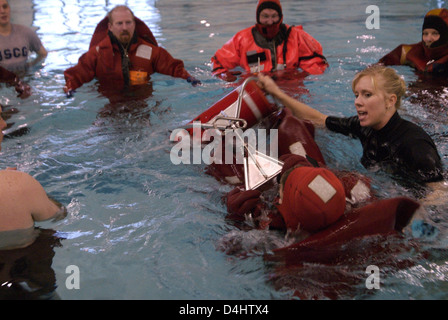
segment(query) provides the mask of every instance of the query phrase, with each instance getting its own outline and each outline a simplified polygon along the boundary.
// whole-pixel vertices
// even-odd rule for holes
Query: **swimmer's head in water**
[[[338,220],[344,213],[346,204],[345,191],[341,181],[328,169],[304,166],[293,169],[289,172],[282,190],[282,203],[278,205],[278,209],[283,218],[287,228],[295,232],[299,228],[310,232],[314,232],[326,227]]]
[[[434,9],[428,12],[425,16],[422,28],[422,40],[427,47],[433,48],[442,46],[448,44],[448,10],[444,8],[439,9]]]

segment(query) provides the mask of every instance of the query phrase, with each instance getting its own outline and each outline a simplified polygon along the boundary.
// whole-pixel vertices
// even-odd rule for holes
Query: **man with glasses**
[[[241,67],[247,72],[253,73],[260,72],[268,72],[285,69],[294,70],[299,68],[310,74],[320,74],[324,72],[328,65],[323,53],[322,47],[319,42],[303,30],[302,26],[290,26],[282,23],[283,19],[282,8],[279,0],[258,0],[256,15],[257,23],[253,26],[240,31],[221,48],[215,54],[211,59],[213,75],[230,82],[236,81],[236,77],[240,72],[231,70],[237,67]]]

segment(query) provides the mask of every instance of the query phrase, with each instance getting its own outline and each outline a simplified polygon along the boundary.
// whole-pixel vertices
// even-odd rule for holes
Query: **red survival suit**
[[[266,255],[266,259],[274,261],[283,261],[290,265],[306,262],[329,262],[336,258],[342,250],[341,246],[352,240],[375,235],[396,235],[401,233],[403,228],[407,226],[421,204],[407,197],[399,197],[378,200],[371,194],[370,181],[366,177],[352,172],[340,172],[334,171],[333,173],[342,184],[346,199],[355,191],[354,182],[357,186],[361,181],[364,185],[363,197],[357,199],[353,202],[347,201],[344,214],[336,211],[341,205],[326,204],[320,213],[315,201],[309,201],[310,197],[304,197],[308,192],[290,192],[290,196],[297,197],[295,201],[289,201],[287,205],[281,204],[270,205],[262,200],[262,193],[258,190],[241,191],[238,187],[227,194],[228,219],[238,221],[245,221],[249,217],[258,229],[271,229],[296,231],[299,219],[303,225],[303,231],[298,236],[299,240],[291,245],[273,250],[273,255]],[[306,159],[297,155],[291,155],[285,162],[285,166],[296,165],[310,166]],[[309,179],[305,175],[302,180]],[[296,182],[301,183],[300,178]],[[306,205],[306,201],[312,203]],[[323,214],[324,219],[320,218]]]
[[[424,72],[437,73],[443,74],[448,72],[448,45],[436,48],[429,48],[424,45],[422,41],[418,43],[410,45],[403,44],[394,49],[394,50],[379,60],[379,62],[388,65],[408,65],[415,68],[419,71]]]
[[[426,14],[423,26],[423,30],[427,28],[432,28],[438,30],[441,37],[438,41],[433,43],[431,47],[427,47],[423,41],[410,45],[402,44],[380,59],[379,62],[388,65],[409,65],[421,72],[427,72],[437,74],[443,74],[448,73],[448,9],[435,9],[430,11]]]
[[[334,222],[328,220],[315,227],[304,231],[310,231],[310,235],[305,239],[287,247],[274,250],[275,255],[279,258],[283,256],[287,259],[314,259],[308,256],[309,250],[322,248],[329,244],[337,245],[356,238],[378,234],[393,234],[401,231],[410,221],[415,212],[420,206],[416,201],[406,197],[399,197],[390,199],[378,200],[372,192],[369,178],[355,172],[331,170],[342,185],[346,201],[344,214],[332,216],[339,218]],[[266,203],[265,194],[258,190],[250,190],[244,191],[237,187],[227,194],[227,200],[228,218],[237,221],[245,221],[249,213],[257,228],[263,229],[268,228],[284,230],[297,223],[294,214],[306,215],[309,210],[300,208],[300,200],[297,208],[293,203],[287,206],[278,206],[273,203]],[[294,116],[288,115],[281,121],[288,127],[281,129],[286,133],[295,133],[295,138],[287,139],[280,140],[284,145],[279,153],[283,154],[280,158],[284,163],[281,175],[297,165],[326,167],[316,144],[312,144],[313,128],[311,124],[305,125],[299,120],[294,122]],[[304,137],[303,146],[306,151],[305,155],[288,153],[288,149]],[[309,154],[313,154],[318,160],[310,158]],[[288,212],[289,208],[295,213]],[[329,216],[336,214],[330,212]],[[298,195],[293,190],[292,194]],[[304,193],[299,193],[302,198]]]
[[[307,219],[305,210],[313,211],[316,207],[316,205],[305,206],[304,193],[305,187],[300,193],[301,201],[297,201],[301,208],[294,207],[294,201],[290,201],[284,200],[282,204],[273,206],[261,200],[262,192],[258,190],[251,190],[243,191],[237,187],[227,194],[227,198],[228,218],[237,221],[244,221],[249,213],[255,218],[257,227],[261,229],[270,228],[283,230],[290,229],[294,232],[298,225],[298,220],[291,212],[291,210],[297,212],[306,217],[301,218],[302,224],[307,231],[314,232],[318,231],[336,220],[341,216],[345,209],[347,210],[358,207],[374,200],[375,198],[370,186],[370,179],[358,173],[345,171],[329,170],[325,167],[315,167],[316,163],[313,164],[304,157],[299,155],[287,154],[279,158],[285,162],[280,176],[286,173],[290,169],[294,167],[312,167],[318,169],[322,169],[323,173],[317,172],[316,174],[327,175],[327,180],[332,182],[333,186],[343,198],[342,212],[337,213],[336,209],[332,212],[325,213],[326,217],[326,221],[321,222],[313,221]],[[307,179],[306,175],[312,175],[315,173],[302,172],[297,171],[296,175],[304,174],[301,183]],[[289,192],[285,188],[284,193]],[[304,220],[308,220],[305,226]],[[339,183],[339,188],[335,183]],[[331,209],[336,208],[333,205]],[[298,191],[290,191],[293,193]]]
[[[311,74],[320,74],[324,72],[328,65],[323,54],[322,45],[310,35],[304,31],[302,26],[290,26],[282,23],[281,5],[279,1],[275,1],[259,0],[257,7],[257,25],[244,29],[233,36],[223,47],[216,51],[215,55],[211,58],[213,75],[228,74],[229,70],[233,69],[239,66],[243,68],[248,72],[253,72],[262,71],[266,72],[285,69],[299,68]],[[262,34],[263,30],[266,26],[259,24],[259,14],[261,10],[268,3],[275,6],[279,12],[280,20],[277,25],[271,26],[277,29],[270,35],[268,30],[267,34]],[[269,47],[274,47],[275,55],[272,54]],[[258,70],[258,63],[260,63],[260,70]]]
[[[289,109],[284,108],[276,115],[270,119],[271,123],[280,122],[272,127],[278,127],[278,153],[280,160],[284,163],[281,173],[279,177],[291,168],[297,165],[309,167],[317,167],[327,169],[324,158],[319,148],[314,139],[314,127],[312,123],[307,121],[301,120],[294,116]],[[358,173],[339,170],[332,170],[331,173],[341,181],[347,202],[347,208],[359,206],[361,204],[375,199],[370,187],[370,179]],[[270,206],[260,200],[261,191],[255,190],[243,191],[237,187],[228,194],[227,199],[227,203],[230,219],[239,220],[245,220],[245,214],[250,212],[257,217]],[[243,176],[244,175],[242,166],[221,164],[214,164],[214,169],[215,177],[220,178],[221,181],[230,182],[226,175],[234,174],[239,177],[244,181]],[[275,229],[286,229],[285,221],[275,208],[268,216],[269,226]],[[261,221],[259,227],[264,228],[267,226],[266,221]]]
[[[129,65],[129,74],[125,75],[123,74],[127,71],[122,69],[122,55],[118,44],[110,38],[107,32],[107,28],[108,18],[106,17],[99,24],[92,38],[89,51],[81,56],[77,65],[68,69],[64,73],[67,90],[74,90],[86,83],[91,81],[96,77],[99,81],[101,85],[120,90],[127,85],[138,85],[147,83],[150,79],[150,75],[156,72],[180,78],[186,79],[191,76],[184,67],[183,61],[173,58],[167,50],[158,46],[149,28],[140,20],[136,18],[136,30],[134,36],[128,49]]]

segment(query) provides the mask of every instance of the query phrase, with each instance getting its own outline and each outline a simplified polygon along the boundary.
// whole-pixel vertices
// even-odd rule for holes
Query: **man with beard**
[[[101,85],[106,85],[115,90],[125,89],[131,86],[146,84],[150,79],[150,75],[156,72],[187,80],[194,85],[199,84],[200,81],[191,76],[186,70],[182,61],[174,58],[164,49],[147,41],[136,32],[136,19],[133,13],[127,6],[118,5],[108,13],[108,35],[96,45],[92,46],[88,52],[81,56],[77,65],[68,69],[64,72],[66,83],[64,90],[69,97],[76,89],[97,77]]]

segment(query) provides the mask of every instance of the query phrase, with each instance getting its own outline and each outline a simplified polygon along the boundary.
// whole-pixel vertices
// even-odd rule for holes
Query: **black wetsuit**
[[[379,130],[375,130],[369,127],[362,127],[357,116],[347,118],[327,117],[326,122],[326,127],[332,131],[355,137],[360,139],[363,149],[363,154],[361,161],[364,167],[369,168],[375,166],[379,166],[385,171],[405,177],[411,177],[421,183],[435,181],[439,181],[443,179],[441,158],[432,139],[422,128],[411,122],[403,119],[396,112],[385,126]]]

